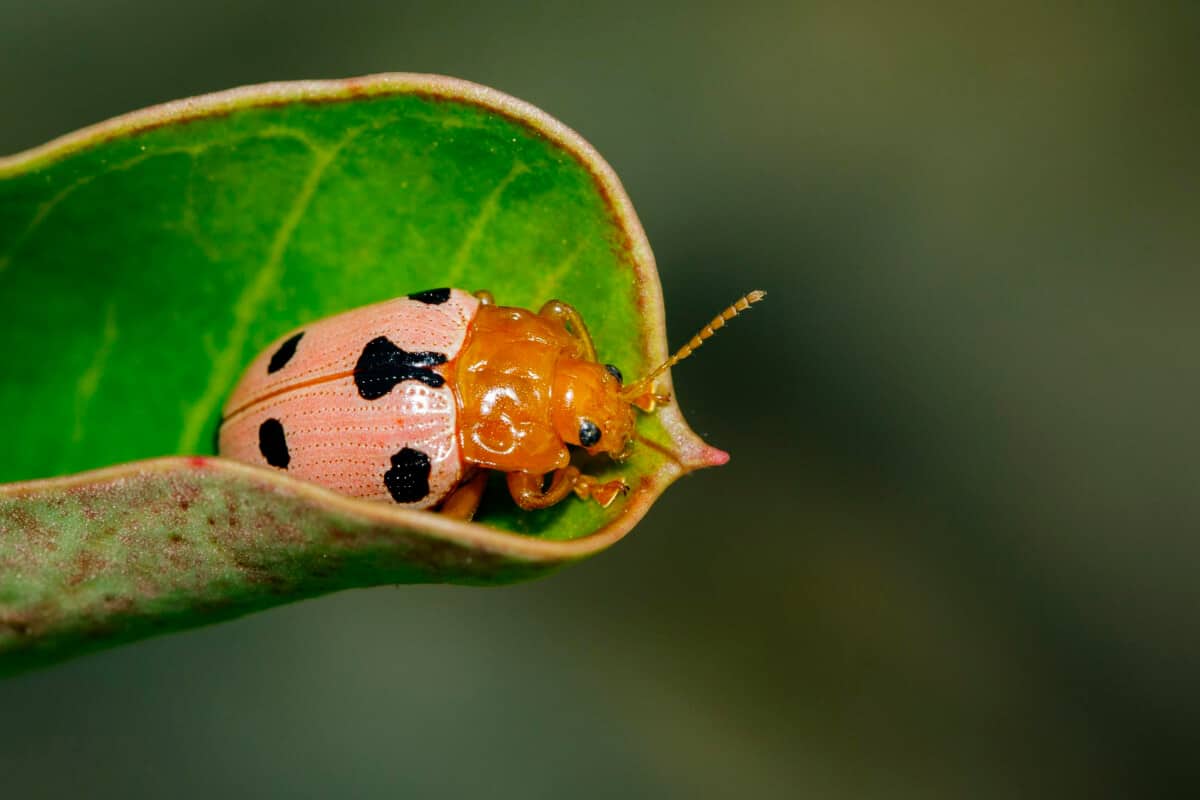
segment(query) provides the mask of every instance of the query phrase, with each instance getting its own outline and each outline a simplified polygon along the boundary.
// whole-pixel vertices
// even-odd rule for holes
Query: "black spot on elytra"
[[[303,337],[304,333],[300,332],[283,342],[270,359],[267,370],[269,374],[273,373],[277,371],[287,364],[294,355],[299,341]]]
[[[429,368],[447,362],[444,354],[431,351],[419,352],[408,352],[398,347],[385,337],[381,336],[370,341],[364,348],[355,368],[354,379],[360,395],[367,400],[374,400],[387,395],[400,381],[412,379],[418,380],[433,388],[443,386],[444,379]]]
[[[414,293],[408,295],[408,298],[414,300],[427,304],[441,304],[448,301],[450,294],[450,288],[440,288]]]
[[[430,493],[429,478],[431,471],[431,461],[427,454],[409,447],[405,447],[391,457],[392,467],[384,473],[384,484],[395,501],[399,503],[413,503],[423,499]]]
[[[283,427],[280,421],[274,418],[269,418],[262,423],[259,428],[259,445],[260,451],[269,465],[286,469],[290,462],[290,456]]]

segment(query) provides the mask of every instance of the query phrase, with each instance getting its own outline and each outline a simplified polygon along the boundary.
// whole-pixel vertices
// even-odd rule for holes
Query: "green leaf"
[[[489,491],[474,525],[345,497],[268,470],[212,458],[155,458],[209,453],[220,409],[246,363],[276,336],[313,319],[437,285],[491,290],[501,304],[536,308],[552,296],[576,305],[589,325],[601,357],[635,377],[667,356],[660,286],[646,238],[614,173],[579,136],[533,107],[484,87],[434,76],[394,75],[343,81],[263,85],[168,104],[108,121],[0,162],[0,334],[6,378],[0,384],[0,430],[5,446],[0,485],[0,671],[20,669],[105,645],[347,587],[422,581],[499,583],[533,576],[606,547],[629,531],[672,480],[693,469],[722,462],[725,455],[695,438],[673,404],[638,421],[644,443],[627,463],[594,465],[601,477],[621,475],[634,490],[607,510],[574,499],[537,513],[519,512],[501,491]]]

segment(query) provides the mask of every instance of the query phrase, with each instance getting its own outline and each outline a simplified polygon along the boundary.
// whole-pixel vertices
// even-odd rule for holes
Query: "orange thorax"
[[[480,305],[468,338],[454,366],[460,414],[459,423],[460,447],[466,463],[508,472],[519,471],[542,474],[568,465],[570,453],[552,425],[551,406],[556,363],[562,356],[582,358],[581,346],[560,324],[519,308]]]

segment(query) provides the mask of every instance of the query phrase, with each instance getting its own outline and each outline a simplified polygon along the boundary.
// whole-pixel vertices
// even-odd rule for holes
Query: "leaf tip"
[[[730,459],[730,453],[708,445],[705,445],[698,454],[696,461],[696,468],[724,466]]]

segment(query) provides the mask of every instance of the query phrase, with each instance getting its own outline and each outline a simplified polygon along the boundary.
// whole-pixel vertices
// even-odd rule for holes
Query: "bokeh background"
[[[1138,797],[1187,794],[1200,724],[1200,433],[1200,320],[1200,12],[1194,4],[779,2],[462,3],[88,0],[0,0],[0,152],[14,152],[86,124],[160,101],[255,82],[400,70],[450,74],[487,84],[535,103],[583,133],[621,174],[657,253],[674,344],[744,290],[761,286],[772,296],[675,373],[680,401],[694,428],[735,456],[728,467],[688,477],[670,490],[636,532],[604,555],[534,583],[499,589],[409,587],[350,592],[119,649],[0,683],[0,795],[7,797],[820,797]]]

